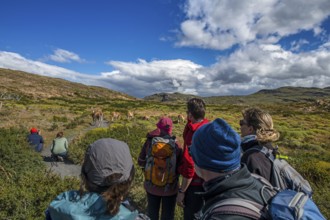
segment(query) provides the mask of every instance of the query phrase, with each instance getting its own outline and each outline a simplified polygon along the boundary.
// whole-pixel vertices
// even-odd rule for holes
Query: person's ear
[[[190,112],[187,112],[187,119],[190,120],[192,119],[192,116]]]
[[[255,134],[256,132],[253,127],[254,126],[247,126],[248,128],[248,132],[251,134]]]

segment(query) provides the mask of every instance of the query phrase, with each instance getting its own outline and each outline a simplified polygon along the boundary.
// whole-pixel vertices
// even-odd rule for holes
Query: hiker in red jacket
[[[195,214],[202,208],[203,204],[203,199],[195,193],[198,192],[203,192],[203,181],[195,172],[194,167],[194,163],[190,154],[189,149],[192,142],[192,138],[195,131],[203,125],[208,123],[208,121],[205,117],[205,112],[206,110],[204,100],[196,98],[191,98],[187,103],[187,117],[188,121],[185,127],[183,134],[184,143],[183,150],[183,157],[178,171],[182,176],[182,181],[177,198],[177,205],[178,205],[184,208],[184,220],[190,220],[195,219]]]

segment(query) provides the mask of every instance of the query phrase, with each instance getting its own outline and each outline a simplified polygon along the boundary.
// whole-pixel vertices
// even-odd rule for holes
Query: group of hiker
[[[183,208],[183,220],[204,219],[291,219],[288,215],[295,214],[303,219],[325,219],[311,199],[311,190],[308,183],[303,182],[303,178],[299,179],[298,187],[307,186],[307,193],[294,187],[296,180],[292,178],[293,186],[280,187],[276,184],[279,177],[274,174],[274,161],[277,155],[277,148],[271,143],[279,139],[279,134],[273,127],[273,122],[270,114],[258,108],[250,108],[243,111],[242,118],[239,122],[241,136],[225,120],[218,118],[211,122],[205,118],[206,107],[204,101],[198,98],[192,98],[187,103],[187,121],[183,133],[183,145],[178,142],[176,136],[172,134],[173,122],[169,117],[162,117],[156,125],[156,129],[147,133],[146,140],[141,149],[138,159],[138,164],[144,172],[144,185],[147,201],[147,209],[146,216],[133,210],[126,198],[135,175],[135,169],[128,145],[121,141],[110,138],[99,139],[90,145],[87,149],[81,171],[82,183],[80,189],[63,192],[52,201],[46,211],[46,220],[69,219],[139,219],[164,220],[179,219],[175,215],[175,209],[176,205]],[[280,200],[283,193],[290,194],[290,202],[280,202],[281,208],[276,207],[274,201]],[[293,209],[284,214],[281,210]],[[292,203],[299,200],[297,204]]]
[[[62,163],[67,156],[68,156],[68,142],[66,138],[64,137],[64,133],[61,131],[56,134],[55,140],[54,138],[53,140],[50,148],[52,156],[56,161],[62,161]],[[44,144],[44,139],[41,134],[41,131],[34,127],[30,129],[30,133],[27,137],[27,141],[32,149],[33,149],[38,152],[42,152]]]

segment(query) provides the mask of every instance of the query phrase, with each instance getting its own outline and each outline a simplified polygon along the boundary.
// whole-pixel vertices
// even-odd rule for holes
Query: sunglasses
[[[243,119],[239,121],[239,125],[241,126],[246,125],[248,125],[248,123]]]

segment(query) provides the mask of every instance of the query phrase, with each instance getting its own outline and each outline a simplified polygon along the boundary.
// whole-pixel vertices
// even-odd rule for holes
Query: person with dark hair
[[[68,154],[68,143],[67,139],[63,136],[64,134],[62,131],[60,132],[58,132],[55,139],[53,141],[51,148],[52,157],[55,157],[57,161],[64,161],[64,158],[66,158]]]
[[[125,198],[129,191],[134,177],[135,171],[131,155],[127,144],[121,141],[109,138],[104,138],[96,141],[90,145],[86,151],[81,173],[82,183],[79,191],[68,191],[60,194],[51,202],[46,212],[47,219],[55,220],[66,219],[78,219],[82,220],[89,219],[139,219],[137,211],[130,211],[125,204]]]
[[[148,200],[147,210],[148,216],[153,220],[158,220],[160,215],[162,220],[174,220],[175,207],[176,203],[176,198],[178,191],[178,181],[179,175],[177,169],[179,163],[182,156],[182,148],[177,142],[175,136],[172,136],[172,130],[173,124],[171,119],[167,117],[163,117],[156,124],[157,128],[147,134],[147,139],[144,144],[139,155],[138,163],[144,171],[145,175],[144,187],[147,193],[147,202]],[[160,176],[160,180],[156,179]],[[160,210],[161,210],[161,214],[159,215]]]
[[[229,220],[238,219],[242,220],[247,219],[260,219],[251,217],[254,212],[241,208],[239,203],[231,204],[230,201],[249,201],[261,207],[265,207],[273,196],[272,192],[267,190],[262,182],[253,177],[245,165],[240,163],[240,157],[241,153],[240,144],[240,137],[238,133],[232,129],[226,121],[218,118],[211,123],[204,125],[196,131],[193,137],[191,148],[191,154],[195,164],[195,170],[198,175],[205,180],[204,185],[205,192],[201,194],[205,200],[205,204],[198,215],[198,219],[214,219]]]
[[[278,140],[280,135],[273,127],[273,122],[272,118],[270,114],[258,108],[250,108],[246,109],[242,112],[243,119],[240,120],[240,128],[242,140],[241,145],[242,151],[243,149],[243,154],[241,159],[242,163],[245,163],[250,172],[257,174],[263,177],[272,183],[272,162],[260,151],[264,147],[276,153],[271,143]]]
[[[33,127],[33,128],[30,129],[30,133],[27,137],[27,140],[31,147],[32,148],[36,151],[39,152],[41,152],[43,148],[44,140],[42,136],[39,133],[38,129]]]
[[[202,208],[203,204],[203,200],[198,194],[204,191],[203,186],[203,180],[195,172],[194,167],[194,163],[189,152],[192,141],[193,134],[203,125],[209,122],[205,117],[206,106],[203,100],[198,98],[191,98],[187,103],[187,123],[184,129],[183,136],[184,143],[183,150],[183,157],[181,163],[179,167],[179,172],[182,176],[182,181],[177,198],[177,205],[184,208],[184,220],[190,220],[195,219],[195,214]]]

